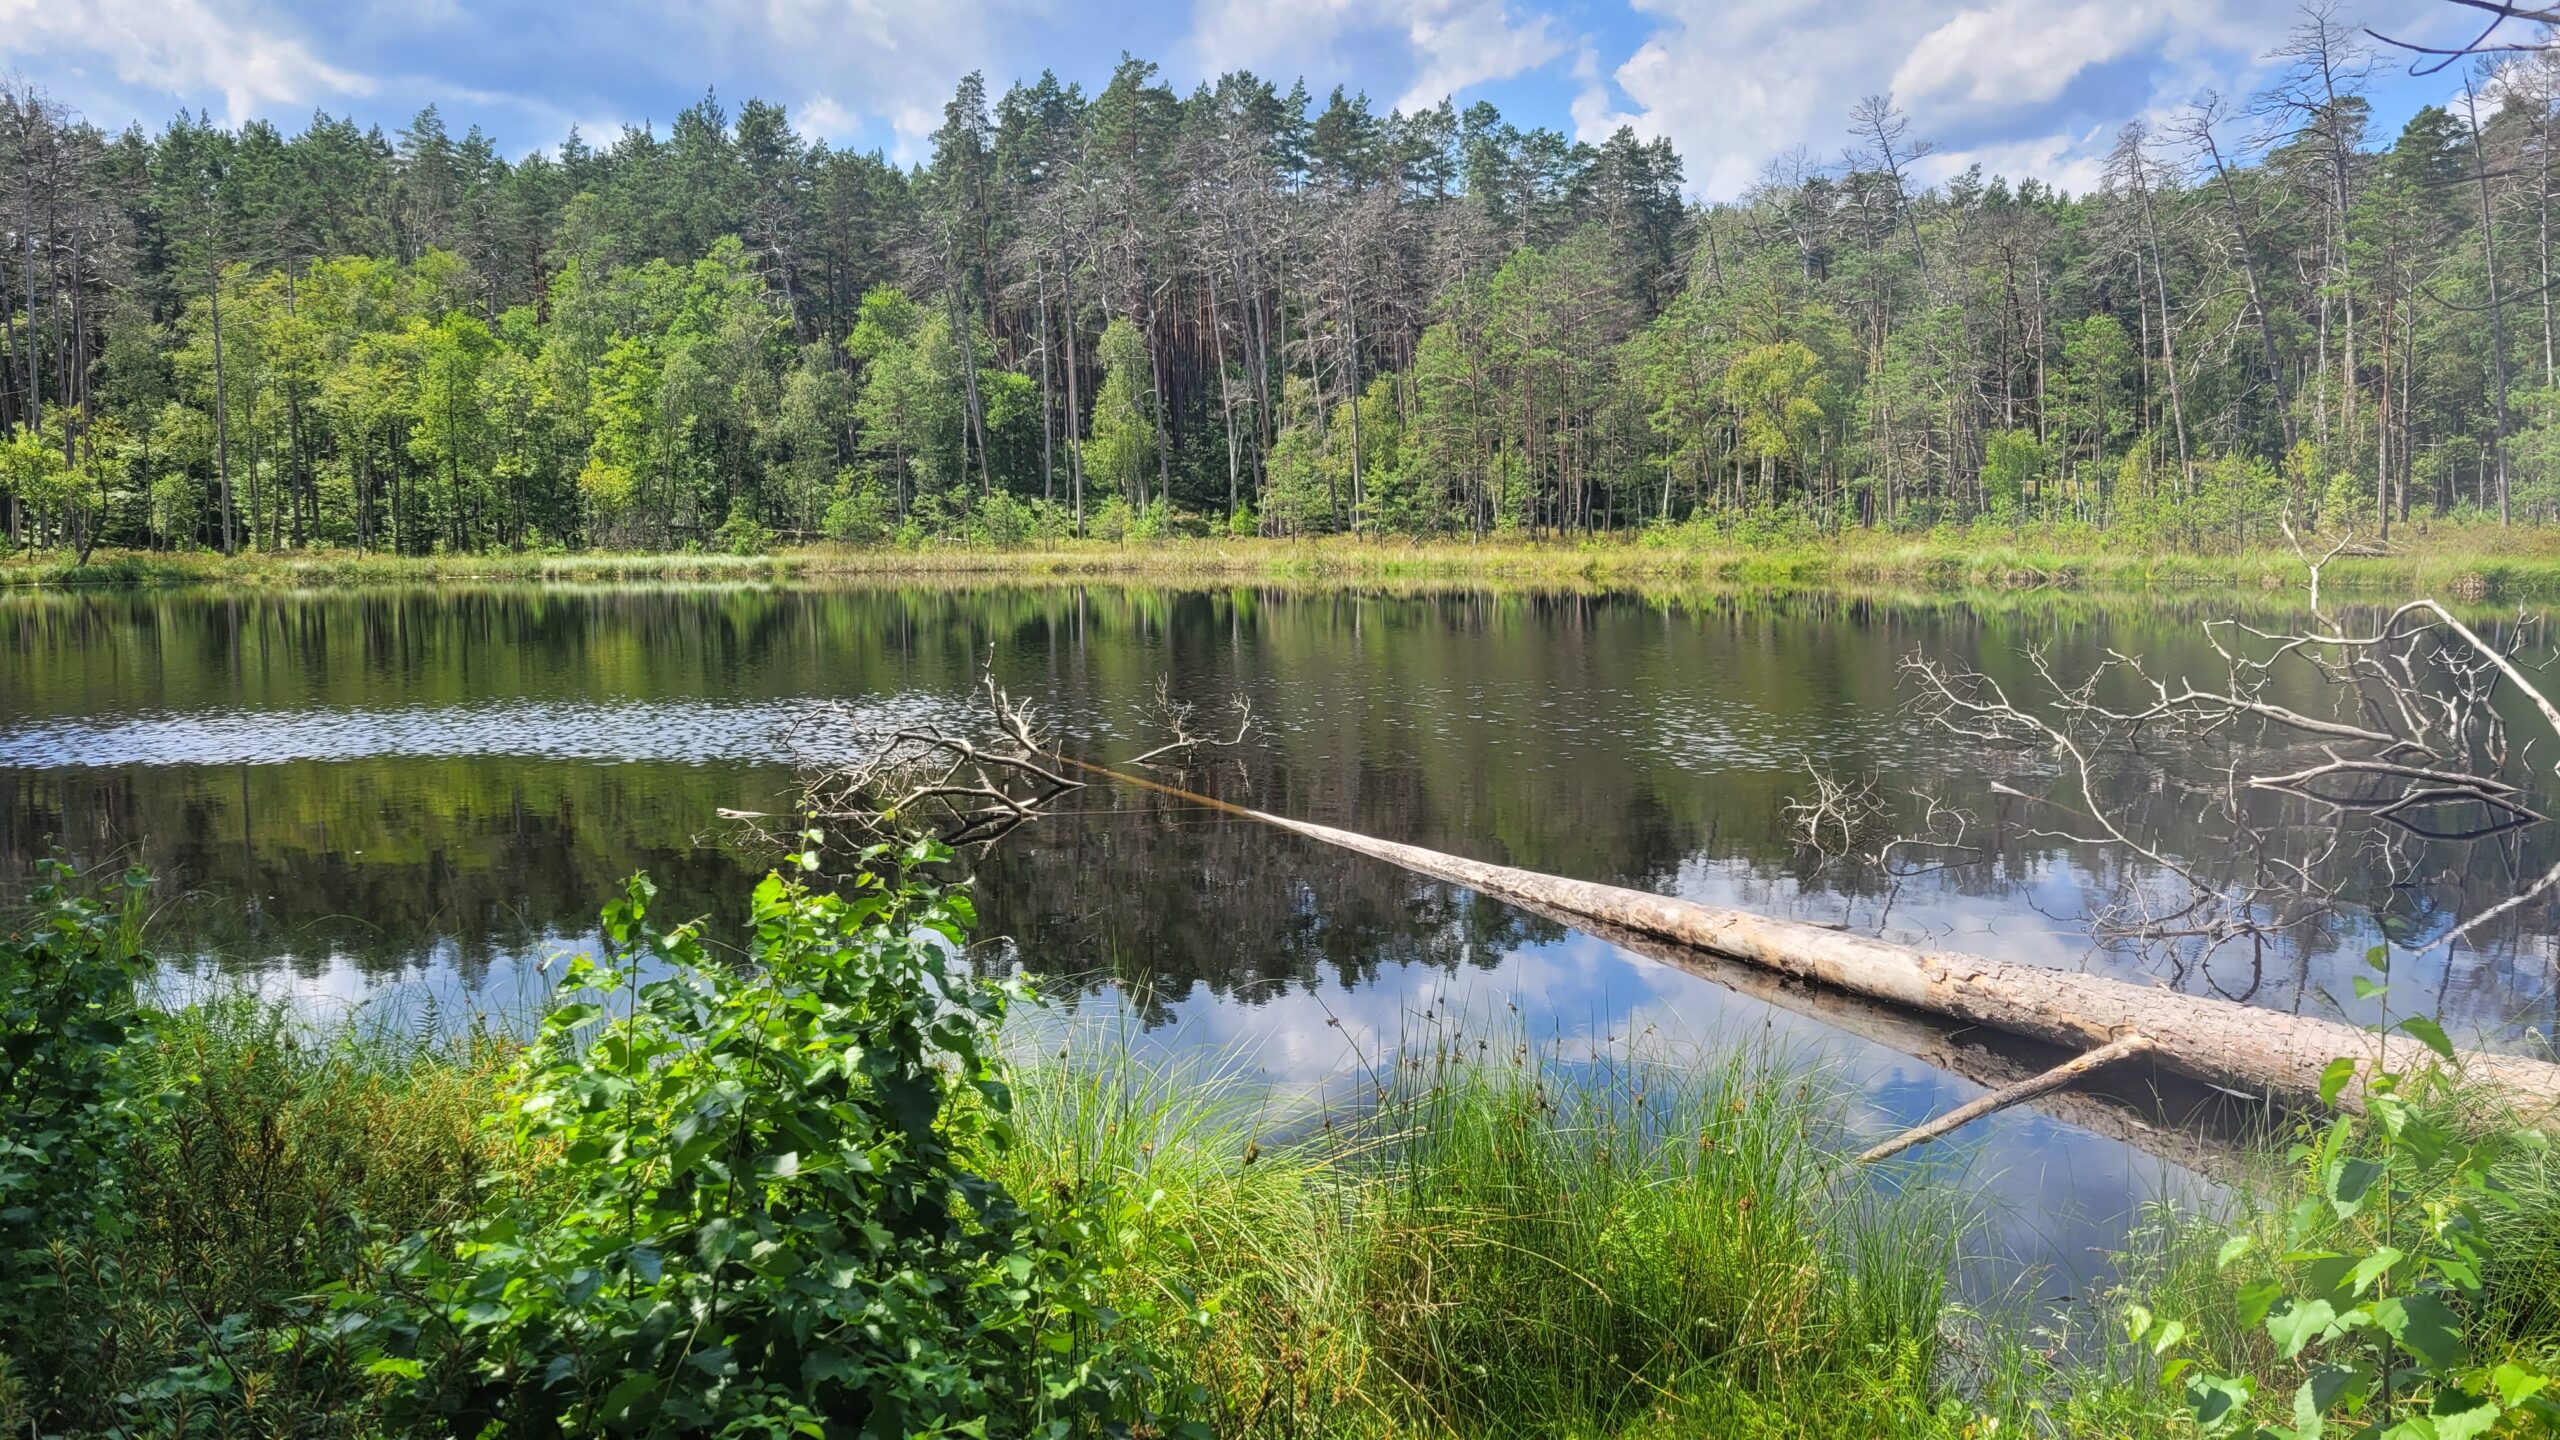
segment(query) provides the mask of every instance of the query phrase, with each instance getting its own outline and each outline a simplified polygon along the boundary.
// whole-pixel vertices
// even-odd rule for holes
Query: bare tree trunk
[[[2134,1033],[2151,1038],[2163,1063],[2200,1080],[2270,1097],[2317,1103],[2329,1063],[2344,1056],[2418,1063],[2428,1054],[2414,1038],[2381,1036],[2343,1024],[2099,976],[1950,951],[1935,951],[1642,891],[1482,862],[1234,805],[1061,756],[1063,764],[1232,813],[1503,900],[1616,926],[1866,997],[2079,1050],[2101,1047]],[[2475,1052],[2463,1055],[2464,1074],[2538,1118],[2560,1111],[2560,1065],[2524,1057]]]
[[[1035,259],[1038,313],[1038,342],[1041,364],[1040,391],[1043,429],[1042,468],[1044,502],[1054,501],[1054,446],[1055,422],[1049,328],[1049,305],[1045,281],[1045,255]]]
[[[2505,439],[2508,410],[2508,381],[2502,301],[2498,285],[2495,261],[2493,216],[2484,138],[2477,115],[2476,92],[2473,83],[2466,79],[2466,111],[2472,133],[2484,271],[2490,316],[2495,399],[2491,444],[2500,524],[2505,525],[2511,522],[2511,495]]]
[[[230,468],[227,395],[219,310],[220,273],[218,263],[209,260],[209,311],[215,379],[217,462],[224,555],[236,554],[237,542],[233,486]]]
[[[1067,434],[1073,507],[1073,532],[1080,539],[1084,533],[1084,470],[1081,457],[1081,437],[1082,421],[1078,380],[1079,362],[1076,341],[1076,321],[1072,282],[1072,261],[1066,254],[1062,243],[1062,319],[1066,342]]]

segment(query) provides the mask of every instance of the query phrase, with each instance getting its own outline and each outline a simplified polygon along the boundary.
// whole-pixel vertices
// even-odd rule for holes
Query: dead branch
[[[1871,777],[1847,782],[1827,774],[1808,757],[1799,757],[1814,787],[1811,793],[1789,799],[1782,810],[1798,843],[1829,860],[1853,853],[1859,841],[1885,817],[1885,806]]]
[[[1228,707],[1236,722],[1235,734],[1227,738],[1196,732],[1197,702],[1172,697],[1169,677],[1159,676],[1154,690],[1154,708],[1171,739],[1131,759],[1133,765],[1157,765],[1166,757],[1185,762],[1202,750],[1239,748],[1249,737],[1255,724],[1251,700],[1243,695],[1231,696]]]
[[[1086,788],[1087,782],[1062,775],[1045,761],[1052,743],[1041,733],[1034,706],[1014,699],[988,674],[977,692],[977,726],[967,729],[930,725],[881,729],[822,724],[827,755],[854,754],[853,761],[819,760],[799,735],[787,737],[802,755],[794,820],[814,828],[839,830],[868,841],[925,831],[955,848],[991,846],[1068,793]],[[768,823],[781,817],[741,811],[721,812],[773,840]]]

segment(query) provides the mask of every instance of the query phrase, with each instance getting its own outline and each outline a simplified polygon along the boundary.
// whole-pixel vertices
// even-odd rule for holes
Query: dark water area
[[[589,942],[596,908],[636,869],[657,879],[662,913],[706,915],[714,937],[741,924],[748,887],[769,863],[715,814],[784,800],[796,758],[826,754],[856,720],[962,718],[982,670],[1039,706],[1081,755],[1123,757],[1155,742],[1157,686],[1210,707],[1247,695],[1264,723],[1252,744],[1200,766],[1186,784],[1252,806],[1480,858],[2055,966],[2101,970],[2285,1010],[2369,1019],[2343,1000],[2369,946],[2393,946],[2393,1002],[2489,1043],[2536,1048],[2553,1032],[2560,924],[2547,894],[2446,947],[2430,942],[2560,863],[2549,826],[2344,866],[2344,903],[2322,923],[2200,957],[2165,957],[2093,941],[2090,914],[2160,876],[2126,857],[2054,837],[2051,817],[1995,785],[2049,774],[2052,757],[1994,749],[1915,719],[1898,668],[1914,652],[2031,690],[2030,650],[2067,672],[2122,650],[2167,671],[2216,669],[2197,622],[2214,609],[2054,597],[1979,608],[1958,600],[1151,590],[1097,586],[963,589],[519,588],[310,594],[12,593],[0,607],[0,885],[54,853],[93,868],[139,862],[161,878],[158,936],[176,975],[236,977],[309,1004],[422,1023],[475,1010],[523,1015],[544,993],[546,957]],[[1097,786],[993,851],[977,869],[992,960],[1026,966],[1058,1002],[1166,1050],[1207,1049],[1292,1090],[1335,1085],[1453,1013],[1496,1017],[1563,1059],[1622,1046],[1770,1042],[1853,1089],[1862,1126],[1886,1133],[1981,1091],[1938,1061],[1981,1036],[1912,1043],[1908,1021],[1835,1021],[1501,904],[1168,797]],[[2197,1198],[2200,1181],[2156,1146],[2021,1108],[1937,1148],[1995,1207],[1981,1250],[2042,1263],[2068,1289],[2146,1200]],[[1924,788],[1967,809],[1968,862],[1898,879],[1804,849],[1785,811],[1813,769],[1872,781],[1906,812]],[[2110,795],[2176,847],[2206,766],[2174,753],[2109,772]]]

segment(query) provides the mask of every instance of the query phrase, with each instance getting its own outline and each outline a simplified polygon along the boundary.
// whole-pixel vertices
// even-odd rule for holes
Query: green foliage
[[[884,541],[895,529],[898,521],[896,500],[887,487],[866,472],[847,470],[837,478],[835,496],[825,511],[823,527],[831,540],[868,544]]]
[[[1084,447],[1089,475],[1127,498],[1130,506],[1144,508],[1148,473],[1161,437],[1153,413],[1153,398],[1146,345],[1136,326],[1127,317],[1116,317],[1104,331],[1098,346],[1104,381],[1094,404],[1091,438]]]
[[[2023,516],[2028,497],[2039,492],[2047,471],[2048,456],[2032,431],[2013,429],[1995,433],[1987,442],[1981,480],[1987,514],[1996,522],[2012,523]]]
[[[381,1310],[352,1292],[342,1302],[381,1337],[380,1373],[410,1379],[401,1410],[462,1431],[868,1435],[1065,1433],[1133,1412],[1143,1372],[1114,1340],[1115,1314],[1092,1303],[1074,1227],[1045,1221],[964,1163],[958,1142],[1002,1148],[1011,1101],[990,1042],[1007,993],[966,979],[954,954],[973,918],[966,896],[914,878],[884,881],[875,870],[838,895],[768,876],[753,898],[753,941],[741,964],[714,963],[693,927],[655,928],[645,879],[604,914],[610,959],[577,962],[565,983],[595,998],[554,1010],[516,1075],[509,1119],[520,1151],[557,1157],[543,1175],[496,1198],[447,1250],[414,1242],[400,1261],[410,1301]],[[904,868],[948,858],[921,843],[894,858]]]
[[[1124,1196],[1120,1214],[1101,1231],[1111,1283],[1167,1364],[1198,1387],[1199,1416],[1220,1436],[1776,1436],[1812,1433],[1956,1435],[1978,1412],[1937,1385],[1946,1277],[1957,1216],[1948,1195],[1921,1186],[1882,1206],[1830,1181],[1842,1098],[1773,1055],[1612,1053],[1590,1064],[1550,1064],[1508,1036],[1482,1047],[1463,1029],[1407,1038],[1385,1095],[1356,1121],[1279,1114],[1248,1058],[1194,1057],[1152,1063],[1086,1031],[1056,1037],[1038,1028],[1021,1048],[1046,1057],[1018,1073],[1017,1143],[995,1162],[1016,1190]],[[1190,1312],[1134,1303],[1167,1292],[1194,1297]]]
[[[2492,1289],[2499,1276],[2497,1234],[2526,1211],[2511,1178],[2519,1165],[2548,1151],[2549,1139],[2525,1120],[2471,1112],[2447,1070],[2455,1051],[2435,1022],[2413,1015],[2380,1030],[2423,1061],[2423,1068],[2394,1070],[2349,1056],[2333,1061],[2322,1077],[2322,1097],[2338,1110],[2326,1123],[2307,1125],[2288,1155],[2298,1174],[2298,1197],[2273,1226],[2238,1231],[2221,1245],[2214,1264],[2233,1278],[2237,1326],[2265,1337],[2253,1368],[2222,1368],[2190,1353],[2190,1323],[2136,1304],[2127,1311],[2127,1337],[2163,1360],[2161,1380],[2182,1387],[2202,1436],[2289,1440],[2339,1433],[2385,1440],[2463,1440],[2491,1433],[2535,1435],[2559,1426],[2560,1330],[2520,1330],[2507,1320],[2546,1309],[2545,1296]],[[2387,975],[2388,950],[2377,945],[2369,961]],[[2383,982],[2359,976],[2358,990],[2380,995]]]
[[[122,1163],[149,1100],[122,1061],[126,1048],[150,1023],[133,992],[150,965],[137,943],[138,906],[147,882],[132,872],[104,899],[79,892],[69,867],[47,861],[26,900],[26,914],[0,930],[0,1276],[0,1356],[12,1359],[24,1383],[62,1385],[106,1337],[76,1302],[73,1254],[119,1232],[128,1220],[119,1200]]]
[[[767,553],[773,548],[776,538],[772,530],[756,518],[748,502],[740,500],[733,502],[726,518],[718,528],[714,537],[720,549],[732,555],[749,556]]]

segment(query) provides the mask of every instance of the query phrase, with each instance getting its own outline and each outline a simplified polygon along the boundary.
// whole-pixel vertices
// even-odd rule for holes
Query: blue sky
[[[0,0],[0,64],[110,127],[199,108],[219,119],[270,118],[291,130],[317,107],[394,127],[433,100],[456,131],[477,121],[511,154],[556,143],[573,123],[601,139],[625,123],[659,123],[712,87],[732,102],[756,95],[786,104],[805,132],[914,160],[958,76],[982,69],[994,89],[1044,68],[1097,87],[1124,49],[1157,61],[1179,88],[1238,66],[1324,90],[1343,82],[1387,105],[1491,99],[1515,120],[1598,139],[1622,123],[1676,142],[1696,195],[1730,197],[1777,157],[1799,146],[1818,162],[1839,156],[1848,108],[1860,95],[1890,90],[1938,150],[1923,165],[1932,179],[1971,163],[2085,189],[2124,119],[2165,116],[2206,89],[2245,95],[2295,18],[2289,0],[1294,0],[940,0],[547,0]],[[2344,14],[2390,33],[2443,40],[2464,22],[2447,0],[2345,0]],[[2374,70],[2377,117],[2390,128],[2454,83],[2410,77],[2405,57],[2385,55]]]

